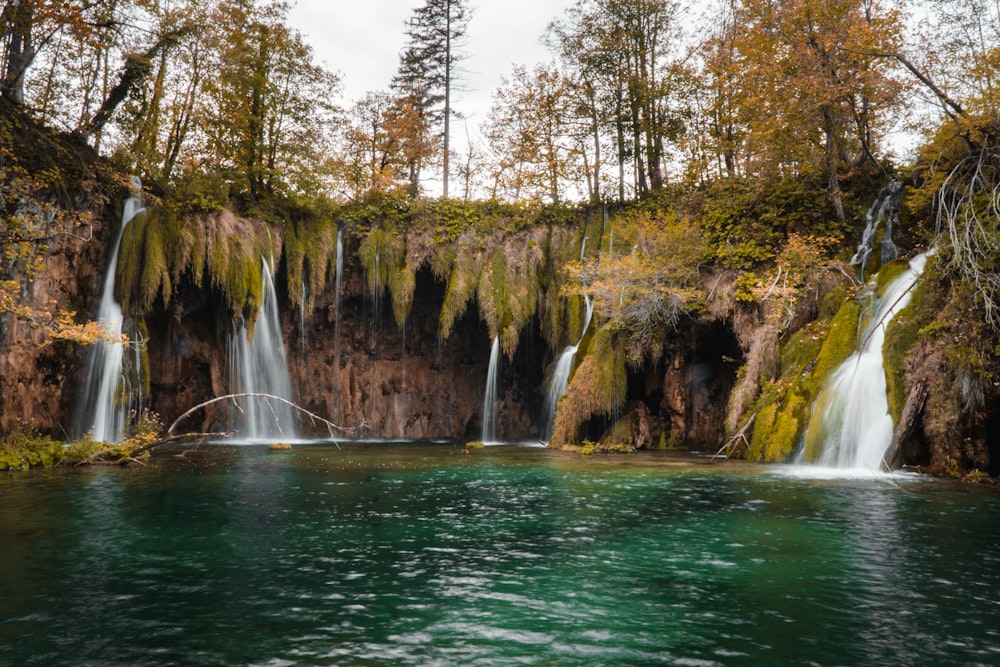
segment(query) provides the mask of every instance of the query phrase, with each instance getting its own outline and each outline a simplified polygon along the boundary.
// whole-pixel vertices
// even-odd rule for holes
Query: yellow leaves
[[[93,321],[80,324],[74,322],[75,312],[60,311],[56,313],[48,332],[51,339],[68,341],[86,345],[102,342],[125,345],[129,345],[129,338],[124,334],[116,334],[103,323]]]
[[[741,83],[735,90],[723,92],[732,99],[748,132],[744,149],[760,174],[801,164],[825,165],[828,170],[832,160],[859,161],[867,156],[856,147],[870,141],[892,120],[887,111],[900,105],[899,86],[886,58],[878,55],[897,51],[903,30],[900,13],[871,2],[863,5],[857,0],[742,0],[731,30],[735,54],[717,56],[719,68]]]
[[[566,293],[584,295],[593,299],[595,316],[613,328],[626,331],[636,351],[658,339],[664,327],[675,325],[681,316],[699,308],[703,295],[697,285],[699,264],[703,258],[704,250],[700,230],[689,221],[661,212],[632,211],[615,218],[609,225],[600,255],[582,264],[571,264],[567,268],[571,275],[565,289]]]
[[[9,315],[35,329],[43,332],[44,338],[39,344],[43,346],[57,340],[74,342],[86,345],[101,341],[105,341],[112,344],[118,343],[127,344],[129,339],[125,335],[118,336],[112,333],[108,328],[97,322],[76,323],[75,318],[76,312],[57,309],[56,303],[49,299],[40,309],[26,304],[20,298],[21,284],[13,280],[2,280],[0,284],[0,316]]]
[[[796,306],[805,295],[814,276],[823,269],[830,250],[838,245],[839,240],[834,237],[818,236],[810,234],[791,233],[771,269],[761,277],[751,273],[744,274],[738,281],[743,299],[762,302],[773,301],[774,305],[766,310],[766,316],[770,324],[783,328],[788,326],[796,313]]]

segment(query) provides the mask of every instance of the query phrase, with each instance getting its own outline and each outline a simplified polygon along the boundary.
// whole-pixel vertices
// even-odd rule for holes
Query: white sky
[[[316,54],[317,59],[342,75],[343,103],[346,107],[369,91],[386,90],[398,66],[400,52],[406,44],[404,23],[425,0],[297,0],[289,15],[289,23],[301,32]],[[539,40],[549,22],[574,4],[574,0],[469,0],[473,15],[468,27],[463,51],[468,57],[460,64],[464,71],[459,84],[465,89],[458,93],[453,107],[469,119],[470,127],[476,127],[484,120],[489,109],[492,94],[499,85],[501,76],[509,76],[514,63],[531,67],[540,62],[548,62],[552,56]]]

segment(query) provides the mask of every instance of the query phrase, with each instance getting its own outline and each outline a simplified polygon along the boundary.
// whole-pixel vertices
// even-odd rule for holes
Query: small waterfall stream
[[[497,403],[499,395],[499,368],[500,346],[499,336],[493,338],[484,395],[482,428],[481,439],[483,443],[497,441]]]
[[[860,352],[850,357],[836,369],[814,403],[812,416],[803,442],[822,442],[821,450],[815,463],[823,467],[871,472],[881,469],[884,456],[892,441],[894,426],[888,405],[886,380],[883,364],[883,346],[886,328],[893,317],[907,306],[912,296],[912,288],[923,271],[928,252],[911,259],[909,268],[888,284],[884,293],[873,306],[871,319],[861,337],[863,346]],[[797,455],[797,462],[805,462],[805,446]]]
[[[139,408],[142,399],[141,364],[141,352],[134,334],[129,343],[121,340],[125,323],[122,308],[114,299],[115,283],[119,249],[126,226],[139,214],[145,211],[141,193],[141,181],[136,177],[132,177],[133,194],[124,201],[121,225],[110,251],[98,311],[98,321],[107,330],[108,338],[91,345],[87,360],[83,395],[75,420],[75,437],[82,438],[89,432],[92,440],[116,443],[122,441],[126,418],[130,412]]]
[[[268,394],[294,402],[284,342],[280,326],[277,297],[270,263],[262,257],[262,305],[251,339],[244,323],[234,324],[230,340],[230,385],[232,393]],[[235,429],[239,438],[259,442],[298,438],[295,409],[285,403],[262,398],[247,397],[238,401],[244,412],[239,412]]]
[[[336,244],[335,259],[336,263],[335,270],[335,293],[334,316],[334,347],[335,371],[339,373],[340,361],[340,331],[341,309],[341,289],[344,259],[343,234],[343,227],[339,227],[336,238]]]
[[[540,437],[542,441],[547,443],[550,439],[553,431],[556,409],[559,400],[566,391],[576,354],[587,332],[593,313],[593,300],[585,297],[585,314],[584,321],[580,336],[576,344],[564,348],[556,359],[546,383],[545,396],[541,420],[542,430]]]

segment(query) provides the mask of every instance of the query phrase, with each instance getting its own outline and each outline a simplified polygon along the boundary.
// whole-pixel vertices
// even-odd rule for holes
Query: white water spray
[[[344,252],[342,236],[343,232],[343,227],[339,227],[336,238],[336,249],[335,258],[336,262],[335,273],[335,296],[334,319],[334,347],[335,371],[339,372],[340,360],[340,351],[339,347],[340,341],[341,297],[341,286],[344,260],[343,259]]]
[[[593,300],[585,296],[585,315],[580,337],[575,345],[564,347],[553,366],[546,383],[545,397],[541,421],[542,427],[541,440],[547,443],[551,438],[558,401],[565,394],[575,358],[577,352],[589,327],[593,312]]]
[[[822,442],[822,448],[815,463],[821,466],[843,470],[876,471],[882,467],[884,456],[892,441],[894,426],[888,407],[886,379],[883,364],[883,346],[886,328],[893,317],[908,305],[914,285],[923,271],[929,253],[924,253],[911,260],[909,268],[891,282],[874,306],[871,320],[861,338],[863,348],[837,368],[815,402],[804,442]],[[805,450],[804,446],[797,456],[798,462],[804,462]]]
[[[89,432],[93,440],[116,443],[122,441],[125,422],[129,412],[138,408],[141,403],[141,356],[137,340],[127,344],[122,338],[124,319],[122,308],[114,299],[115,281],[119,250],[125,228],[137,215],[145,211],[141,194],[141,180],[132,176],[133,193],[123,204],[122,223],[111,248],[98,311],[98,321],[106,330],[106,339],[92,345],[89,352],[81,407],[76,417],[76,437],[82,437]]]
[[[499,394],[499,369],[500,343],[498,335],[493,340],[490,357],[483,406],[483,416],[481,442],[496,442],[497,438],[496,428],[497,424],[497,402]]]
[[[280,325],[276,292],[270,263],[262,257],[262,300],[260,312],[255,325],[252,340],[249,336],[244,323],[234,324],[230,340],[230,384],[232,393],[268,394],[290,401],[294,401],[287,361],[286,351]],[[244,412],[239,412],[235,429],[241,439],[264,442],[298,437],[294,409],[286,403],[263,398],[239,399]]]

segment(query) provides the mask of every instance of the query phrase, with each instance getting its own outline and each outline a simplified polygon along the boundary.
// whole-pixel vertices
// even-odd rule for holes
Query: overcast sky
[[[425,0],[297,0],[289,16],[290,24],[303,33],[320,61],[341,74],[345,107],[369,91],[386,90],[398,66],[399,55],[405,44],[404,23]],[[470,0],[473,11],[463,50],[468,56],[460,65],[465,71],[460,82],[465,89],[454,102],[455,109],[469,118],[471,125],[476,126],[484,120],[489,108],[492,93],[500,85],[500,76],[509,76],[514,63],[531,67],[540,62],[548,62],[552,56],[539,40],[549,22],[573,4],[575,0]]]

